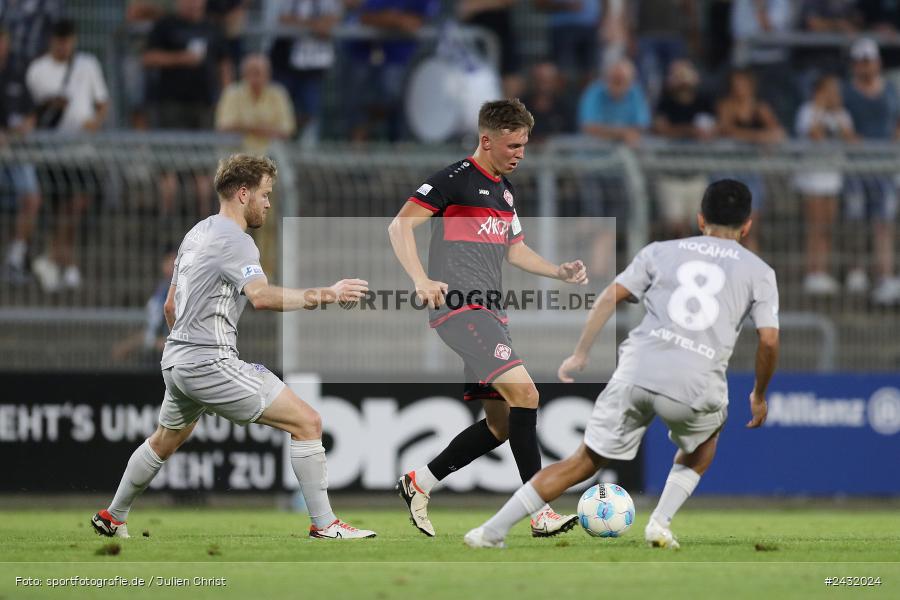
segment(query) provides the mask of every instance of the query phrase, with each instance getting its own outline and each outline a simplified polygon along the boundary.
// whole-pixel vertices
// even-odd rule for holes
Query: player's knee
[[[320,439],[322,435],[322,419],[320,414],[310,407],[306,407],[300,413],[299,419],[294,428],[293,434],[300,439],[309,440]]]
[[[532,384],[523,385],[517,389],[514,395],[515,399],[513,405],[526,408],[538,408],[539,402],[539,393],[536,387]]]
[[[178,448],[179,444],[170,436],[166,436],[157,431],[148,440],[151,450],[163,461],[167,460]]]

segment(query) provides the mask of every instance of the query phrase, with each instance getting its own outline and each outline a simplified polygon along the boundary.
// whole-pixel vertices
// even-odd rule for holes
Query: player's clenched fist
[[[330,286],[327,293],[325,302],[354,302],[359,300],[368,290],[368,282],[360,279],[343,279]]]
[[[426,303],[431,308],[437,309],[444,304],[444,298],[448,291],[448,284],[443,282],[427,279],[415,283],[416,293],[419,300]]]
[[[586,267],[580,259],[575,261],[560,264],[557,277],[561,280],[570,283],[585,285],[588,283],[587,272]]]

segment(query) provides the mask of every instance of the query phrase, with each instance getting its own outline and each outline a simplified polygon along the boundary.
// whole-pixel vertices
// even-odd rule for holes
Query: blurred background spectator
[[[697,54],[699,47],[699,8],[697,0],[637,0],[628,3],[631,40],[636,47],[633,53],[636,57],[636,63],[642,84],[651,105],[655,105],[662,90],[664,80],[670,65],[674,60]]]
[[[332,33],[344,14],[341,0],[279,0],[278,24],[297,30],[293,37],[281,37],[275,40],[270,53],[275,79],[287,89],[292,99],[298,132],[308,144],[314,143],[319,136],[322,101],[322,88],[327,72],[335,64],[335,46]]]
[[[567,79],[567,83],[572,84],[579,90],[596,76],[598,67],[600,27],[606,2],[602,0],[535,0],[536,6],[548,15],[548,29],[550,48],[550,55]]]
[[[154,102],[156,126],[162,128],[185,129],[211,129],[213,110],[220,91],[232,81],[231,66],[221,28],[205,16],[205,0],[176,0],[174,13],[167,14],[157,21],[150,33],[143,59],[146,67],[158,70],[158,75],[150,95]]]
[[[522,100],[535,117],[535,124],[530,137],[531,143],[540,143],[555,135],[575,133],[575,111],[574,104],[567,93],[564,76],[553,62],[544,61],[535,64],[532,68],[528,80],[528,87]]]
[[[799,24],[803,30],[813,32],[842,33],[853,33],[859,30],[862,23],[862,16],[857,6],[858,0],[803,0],[800,13]]]
[[[232,68],[222,30],[206,16],[206,0],[175,0],[175,10],[156,21],[149,35],[143,59],[146,67],[157,70],[148,93],[153,109],[155,126],[162,129],[203,130],[212,129],[215,104],[221,90],[232,81]],[[213,205],[211,184],[208,175],[195,174],[189,178],[198,216],[205,216],[211,213]],[[179,190],[178,173],[165,173],[160,182],[160,201],[162,213],[168,215],[176,211],[176,200]]]
[[[843,99],[860,138],[885,142],[897,140],[900,124],[900,100],[894,87],[883,75],[878,45],[870,38],[859,38],[849,50],[852,64],[850,79],[844,86]],[[896,185],[893,174],[858,175],[848,178],[846,196],[848,216],[853,219],[871,218],[873,225],[873,251],[877,281],[873,294],[874,302],[881,304],[892,304],[900,301],[900,281],[895,274],[895,226],[898,204]],[[868,273],[861,264],[849,272],[847,283],[850,292],[864,292],[868,287]]]
[[[224,36],[225,51],[232,69],[237,70],[240,64],[244,53],[242,36],[246,23],[246,10],[251,0],[206,0],[206,13],[210,21],[220,28]],[[232,78],[236,75],[232,72]]]
[[[147,301],[145,307],[145,319],[143,327],[127,335],[112,346],[110,357],[116,363],[128,362],[137,355],[146,355],[148,361],[159,362],[169,331],[163,309],[173,277],[177,248],[171,248],[166,250],[159,262],[159,278],[153,293]]]
[[[838,293],[840,286],[831,272],[831,250],[833,234],[833,225],[837,215],[838,197],[843,187],[843,177],[840,171],[799,172],[795,180],[795,186],[804,198],[804,214],[806,221],[806,273],[803,286],[805,292],[811,295],[829,296]],[[795,128],[798,137],[815,142],[854,141],[856,137],[851,116],[843,105],[839,78],[834,74],[822,76],[815,82],[811,99],[802,105],[798,113]],[[816,157],[828,156],[816,153]]]
[[[759,92],[782,124],[791,123],[802,96],[793,70],[790,63],[790,49],[783,47],[758,47],[750,44],[751,38],[765,34],[786,34],[795,31],[796,5],[789,0],[734,0],[731,16],[732,35],[735,43],[733,61],[736,66],[750,68],[760,81],[766,82]]]
[[[515,4],[515,0],[460,0],[457,4],[457,14],[461,22],[471,25],[482,27],[496,35],[500,45],[501,56],[499,69],[502,80],[502,86],[504,97],[520,97],[525,90],[525,82],[521,72],[517,35],[513,28],[513,21],[512,10]]]
[[[249,54],[241,63],[241,80],[227,87],[218,103],[215,113],[215,126],[217,130],[240,133],[244,136],[244,147],[246,151],[256,154],[265,154],[272,140],[285,140],[293,135],[296,125],[293,109],[286,91],[280,84],[271,82],[271,70],[268,58],[261,54]]]
[[[10,34],[10,65],[15,73],[23,75],[29,64],[46,50],[52,25],[63,17],[63,0],[3,0],[0,4],[0,23]]]
[[[601,139],[626,143],[631,146],[637,146],[643,133],[650,125],[650,111],[644,94],[635,77],[634,65],[628,59],[621,59],[607,68],[603,79],[591,84],[582,94],[578,108],[578,124],[581,131],[591,136]]]
[[[717,104],[717,116],[719,132],[722,137],[744,143],[764,146],[780,143],[786,138],[785,132],[768,103],[758,97],[756,78],[750,70],[740,69],[734,71],[729,75],[727,93]],[[731,175],[746,184],[751,191],[753,199],[753,219],[757,220],[766,202],[766,188],[764,178],[758,173],[741,173]],[[747,246],[757,252],[759,246],[758,239],[760,227],[752,228],[750,234],[745,238]]]
[[[48,51],[31,63],[26,74],[27,89],[37,106],[37,126],[67,134],[88,134],[101,128],[106,118],[109,98],[104,76],[99,63],[93,55],[76,51],[77,39],[74,22],[65,18],[55,23],[52,29]],[[76,241],[83,215],[92,197],[98,194],[100,186],[95,173],[87,166],[48,170],[46,176],[50,179],[51,187],[61,191],[52,198],[56,205],[56,224],[54,234],[46,254],[34,259],[33,270],[45,291],[54,292],[63,288],[78,288],[81,284],[81,273],[77,262],[79,246]]]
[[[403,83],[418,45],[415,35],[428,20],[436,14],[439,6],[434,0],[364,0],[356,16],[359,23],[373,28],[388,39],[348,43],[349,63],[346,75],[346,101],[345,117],[350,128],[350,139],[358,142],[368,140],[383,130],[383,134],[377,136],[395,142],[404,136],[405,127],[402,106]]]
[[[653,122],[653,133],[665,139],[684,142],[706,142],[716,137],[717,129],[715,111],[711,100],[700,91],[700,75],[691,62],[685,59],[678,59],[670,64],[665,88],[660,99]],[[661,174],[656,183],[656,204],[662,235],[667,238],[685,236],[694,228],[697,210],[697,199],[701,198],[707,185],[707,179],[703,174]]]
[[[241,62],[241,80],[230,85],[223,94],[216,109],[215,123],[218,130],[243,134],[244,151],[256,154],[266,154],[272,141],[289,139],[294,133],[296,126],[293,110],[287,94],[282,85],[271,82],[269,60],[264,54],[249,54]],[[271,218],[260,228],[253,232],[261,254],[262,267],[266,273],[276,273],[276,261],[279,250],[277,244],[278,218]],[[273,217],[280,214],[275,203]]]
[[[41,203],[41,197],[34,165],[27,163],[4,163],[0,169],[0,206],[4,211],[10,206],[16,213],[11,239],[5,249],[4,259],[0,272],[3,281],[15,285],[24,284],[28,278],[27,262],[29,249]],[[0,27],[0,147],[6,144],[8,138],[27,135],[33,130],[36,120],[33,103],[22,78],[15,68],[10,57],[10,42],[9,33]]]

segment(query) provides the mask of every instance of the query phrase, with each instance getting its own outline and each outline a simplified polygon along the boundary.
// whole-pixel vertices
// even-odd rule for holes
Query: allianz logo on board
[[[900,432],[900,389],[893,387],[881,387],[868,398],[828,398],[820,397],[814,392],[774,392],[768,395],[768,414],[766,426],[775,427],[845,427],[860,428],[869,426],[876,432],[883,435],[893,435]]]

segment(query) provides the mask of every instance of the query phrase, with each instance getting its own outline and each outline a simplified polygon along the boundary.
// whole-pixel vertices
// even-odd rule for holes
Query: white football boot
[[[105,508],[96,514],[91,518],[91,523],[96,533],[99,535],[107,537],[130,538],[126,523],[115,521]]]
[[[411,523],[420,531],[424,534],[433,538],[436,534],[435,530],[428,516],[427,510],[430,497],[416,484],[415,477],[415,471],[411,471],[401,476],[395,489],[407,504]]]
[[[317,539],[356,539],[373,538],[377,536],[374,531],[358,529],[337,519],[326,527],[320,529],[311,524],[309,530],[309,537]]]
[[[539,513],[537,517],[531,520],[531,525],[532,537],[551,537],[571,530],[578,522],[578,515],[560,515],[555,512],[548,505]]]
[[[486,533],[484,527],[478,527],[468,532],[464,537],[464,543],[471,548],[507,548],[503,540],[491,540],[486,537]]]
[[[664,527],[651,517],[645,529],[645,539],[651,547],[659,548],[678,549],[680,546],[677,540],[669,528]]]

